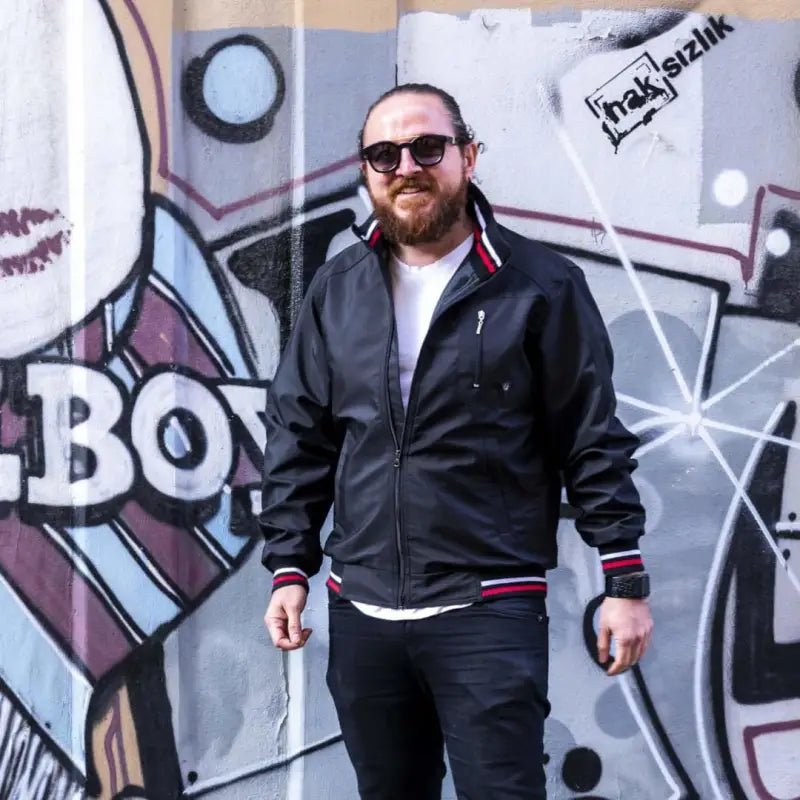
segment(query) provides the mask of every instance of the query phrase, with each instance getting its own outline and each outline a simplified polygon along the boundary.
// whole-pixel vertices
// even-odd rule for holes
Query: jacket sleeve
[[[628,431],[616,416],[616,398],[612,382],[613,354],[606,328],[581,270],[570,263],[568,275],[550,299],[540,334],[540,357],[544,375],[543,398],[551,450],[562,473],[569,503],[578,510],[576,528],[587,544],[598,548],[606,576],[644,570],[637,540],[644,532],[645,513],[632,478],[637,462],[632,456],[639,444],[638,437]]]
[[[266,443],[262,490],[262,509],[258,520],[265,540],[261,561],[273,574],[273,589],[292,584],[308,586],[308,578],[320,569],[322,558],[320,530],[332,502],[334,476],[338,455],[331,412],[331,389],[326,344],[320,322],[316,296],[322,284],[319,272],[309,288],[267,395],[266,414]]]

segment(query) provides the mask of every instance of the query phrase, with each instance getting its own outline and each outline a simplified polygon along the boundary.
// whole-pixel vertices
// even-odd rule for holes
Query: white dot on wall
[[[733,207],[742,203],[747,195],[749,186],[747,178],[741,170],[735,169],[727,169],[720,172],[714,180],[713,189],[714,196],[719,203],[728,207]]]
[[[787,254],[791,247],[791,240],[787,231],[781,228],[775,228],[768,233],[765,245],[768,252],[774,256],[781,257]]]
[[[264,52],[256,46],[247,44],[231,44],[222,48],[211,58],[203,78],[203,94],[210,111],[220,119],[231,124],[243,124],[256,120],[268,111],[278,96],[278,79],[273,66]]]

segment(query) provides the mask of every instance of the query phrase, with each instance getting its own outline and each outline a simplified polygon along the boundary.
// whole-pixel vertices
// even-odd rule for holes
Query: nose
[[[413,158],[409,148],[403,148],[400,153],[400,162],[395,171],[395,175],[398,177],[404,177],[421,171],[422,169]]]

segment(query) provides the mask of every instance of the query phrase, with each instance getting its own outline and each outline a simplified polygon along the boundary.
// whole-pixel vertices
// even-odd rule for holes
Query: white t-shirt
[[[431,323],[434,311],[445,288],[472,248],[474,236],[469,236],[463,243],[432,264],[421,267],[409,266],[392,255],[390,261],[395,319],[397,334],[401,391],[404,408],[407,409],[412,380],[421,348]],[[420,619],[471,605],[467,604],[409,609],[394,609],[354,602],[353,605],[367,615],[387,620],[403,620]]]

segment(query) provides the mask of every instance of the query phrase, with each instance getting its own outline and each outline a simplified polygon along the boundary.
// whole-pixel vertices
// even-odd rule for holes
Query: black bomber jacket
[[[335,523],[324,548],[333,563],[326,585],[345,598],[395,608],[411,608],[471,602],[512,592],[546,592],[545,570],[556,566],[556,533],[564,484],[569,503],[578,510],[576,528],[587,543],[598,549],[606,575],[643,570],[638,541],[644,527],[644,512],[631,476],[638,439],[618,421],[612,378],[612,352],[606,329],[580,269],[566,258],[497,224],[485,197],[471,184],[468,205],[474,224],[474,246],[443,292],[419,355],[405,414],[401,397],[388,250],[374,217],[357,230],[363,239],[327,262],[313,278],[269,392],[266,410],[267,440],[260,525],[264,536],[263,564],[274,573],[273,587],[303,583],[322,566],[320,530],[333,501]]]

